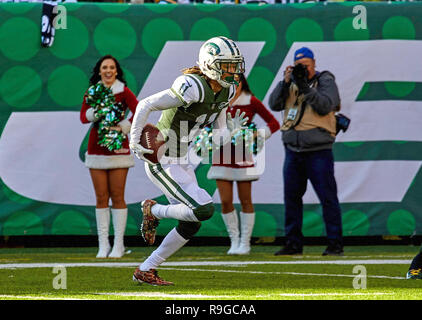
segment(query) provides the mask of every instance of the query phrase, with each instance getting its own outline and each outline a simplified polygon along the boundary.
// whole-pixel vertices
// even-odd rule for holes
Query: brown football
[[[164,147],[160,149],[161,146],[165,143],[165,139],[158,128],[152,124],[149,123],[144,126],[140,139],[140,143],[144,148],[153,150],[154,152],[150,154],[146,153],[144,155],[145,158],[154,163],[158,163],[164,153],[165,149]]]

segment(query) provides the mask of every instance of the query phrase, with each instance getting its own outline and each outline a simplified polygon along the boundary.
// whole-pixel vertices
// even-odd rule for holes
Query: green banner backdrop
[[[362,3],[349,2],[324,4],[295,4],[270,6],[248,5],[144,5],[81,3],[64,4],[65,16],[59,24],[66,24],[66,29],[57,29],[53,46],[49,48],[40,48],[40,33],[42,5],[37,3],[0,3],[0,133],[4,132],[12,113],[26,114],[36,112],[42,117],[45,112],[65,111],[74,112],[80,110],[81,102],[93,66],[100,56],[109,53],[118,58],[124,69],[129,88],[136,94],[141,91],[167,41],[203,41],[213,36],[224,35],[236,41],[265,42],[248,76],[249,84],[259,99],[265,98],[285,57],[295,42],[321,42],[382,40],[389,39],[422,40],[422,3],[366,3],[367,28],[357,29],[352,26],[358,13],[353,13],[353,8]],[[94,205],[59,204],[54,202],[34,200],[23,195],[6,184],[1,174],[0,187],[0,235],[96,235]],[[344,236],[387,235],[401,235],[422,234],[422,213],[421,208],[422,174],[420,167],[401,201],[342,202]],[[382,141],[336,142],[334,149],[336,162],[349,162],[367,160],[389,160],[422,161],[421,141]],[[356,101],[422,100],[421,82],[389,82],[387,78],[385,82],[365,82]],[[284,209],[281,203],[256,203],[257,217],[253,236],[284,236]],[[320,205],[315,203],[304,205],[304,236],[324,236],[325,232]],[[203,225],[197,236],[227,236],[217,203],[217,213]],[[127,235],[139,235],[140,213],[139,202],[129,204]],[[206,180],[207,165],[199,165],[196,171],[199,182],[211,195],[216,191],[215,182]],[[175,225],[175,221],[162,221],[158,233],[162,235]],[[1,158],[13,158],[14,154],[6,154],[0,150]],[[92,185],[80,186],[93,194]],[[37,155],[28,154],[28,163]],[[84,147],[83,142],[79,150],[82,158]],[[27,136],[28,143],[38,143]],[[5,168],[3,172],[20,168]],[[166,202],[162,196],[159,201]]]

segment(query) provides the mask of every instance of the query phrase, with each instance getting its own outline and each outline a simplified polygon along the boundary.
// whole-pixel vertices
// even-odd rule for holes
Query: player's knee
[[[214,212],[214,207],[213,203],[207,203],[209,204],[202,205],[194,209],[193,211],[195,215],[199,221],[203,221],[207,220],[211,218]]]
[[[179,221],[179,223],[177,227],[176,228],[177,232],[185,239],[188,240],[192,238],[199,230],[201,226],[201,222],[195,222]]]

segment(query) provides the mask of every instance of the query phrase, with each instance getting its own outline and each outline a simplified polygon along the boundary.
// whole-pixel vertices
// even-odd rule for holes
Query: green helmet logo
[[[207,43],[205,47],[206,50],[209,54],[214,55],[214,56],[219,54],[221,50],[220,49],[218,45],[212,42],[208,43]]]

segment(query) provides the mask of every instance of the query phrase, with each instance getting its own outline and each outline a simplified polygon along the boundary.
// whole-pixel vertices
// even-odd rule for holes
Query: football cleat
[[[143,219],[141,227],[141,230],[142,236],[145,241],[148,245],[153,245],[155,241],[156,229],[159,224],[159,219],[156,218],[151,212],[151,208],[155,203],[156,205],[156,201],[147,199],[140,204],[142,205]]]
[[[135,281],[141,283],[145,283],[156,286],[163,286],[174,285],[174,283],[172,282],[166,281],[162,279],[158,276],[158,272],[154,269],[150,269],[149,271],[142,271],[138,268],[136,268],[133,275],[133,281]]]
[[[422,279],[422,269],[418,268],[420,269],[411,269],[407,272],[406,277],[406,279]]]

